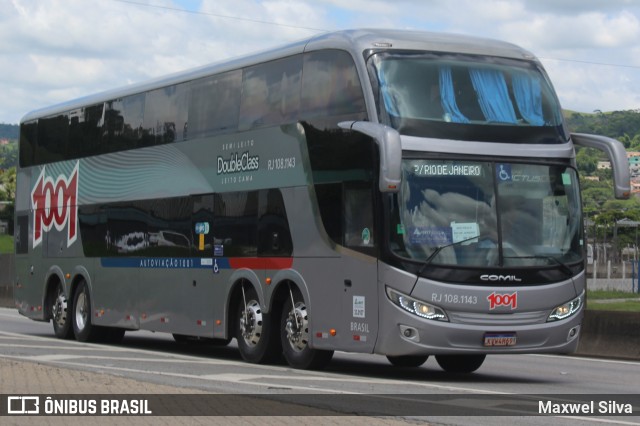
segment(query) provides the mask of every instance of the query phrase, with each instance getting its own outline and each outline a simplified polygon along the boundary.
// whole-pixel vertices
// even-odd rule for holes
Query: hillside
[[[19,135],[19,126],[15,124],[10,124],[0,123],[0,139],[18,139]]]
[[[591,114],[581,113],[566,111],[564,113],[567,124],[571,132],[588,133],[603,135],[620,140],[628,150],[640,150],[640,109],[636,110],[616,111],[603,113],[599,112]]]

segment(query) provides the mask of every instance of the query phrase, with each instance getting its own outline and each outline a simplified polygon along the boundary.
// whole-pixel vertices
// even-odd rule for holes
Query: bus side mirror
[[[375,123],[360,121],[346,121],[338,123],[338,127],[355,131],[363,134],[372,137],[377,144],[380,158],[379,183],[379,191],[389,193],[398,192],[400,188],[401,178],[401,166],[402,152],[401,141],[399,133],[394,129],[385,125]]]
[[[628,199],[631,193],[629,165],[625,149],[621,142],[614,139],[603,136],[577,133],[572,133],[571,137],[575,145],[597,149],[606,153],[611,163],[613,174],[614,194],[617,199]]]

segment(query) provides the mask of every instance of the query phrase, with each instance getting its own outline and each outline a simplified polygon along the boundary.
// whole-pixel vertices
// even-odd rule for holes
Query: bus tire
[[[240,295],[240,299],[237,304],[236,329],[236,337],[239,351],[243,359],[248,362],[258,364],[274,362],[280,356],[279,341],[274,334],[273,330],[276,329],[274,322],[271,315],[264,312],[261,306],[256,292],[251,285],[244,286],[244,296]]]
[[[443,370],[449,373],[458,373],[467,374],[476,371],[483,363],[487,355],[481,354],[479,355],[436,355],[436,361]]]
[[[77,341],[83,342],[96,341],[100,336],[100,330],[92,324],[91,303],[88,285],[83,279],[78,284],[75,290],[74,295],[72,309],[72,319],[73,331]]]
[[[73,329],[71,323],[71,316],[70,307],[61,282],[58,282],[55,287],[50,299],[50,306],[54,332],[55,336],[61,339],[71,339],[73,336]]]
[[[429,356],[427,355],[405,355],[403,356],[387,356],[388,361],[394,366],[398,367],[413,368],[419,367],[424,364],[427,360]]]
[[[284,356],[287,362],[291,367],[301,369],[322,369],[331,361],[334,351],[328,350],[312,349],[309,345],[310,336],[309,333],[309,316],[307,308],[303,298],[298,289],[291,289],[287,296],[282,312],[280,324],[280,334],[282,347]]]

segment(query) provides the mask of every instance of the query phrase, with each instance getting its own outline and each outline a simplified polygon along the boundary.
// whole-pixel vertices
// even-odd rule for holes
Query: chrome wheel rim
[[[309,339],[308,313],[306,307],[303,302],[297,302],[293,308],[289,313],[286,322],[285,329],[288,341],[292,349],[298,352],[302,351],[307,347]]]
[[[249,346],[255,346],[259,343],[260,337],[262,333],[263,317],[262,311],[258,302],[254,300],[250,300],[246,305],[240,319],[240,332],[245,343]]]
[[[88,310],[86,294],[83,289],[78,296],[76,303],[75,312],[75,321],[77,330],[82,331],[85,327],[87,323],[88,317]]]
[[[63,292],[61,287],[59,287],[57,295],[53,303],[52,310],[53,321],[60,327],[64,326],[67,320],[67,300]]]

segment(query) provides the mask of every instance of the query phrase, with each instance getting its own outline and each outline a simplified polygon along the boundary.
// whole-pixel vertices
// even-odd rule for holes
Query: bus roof
[[[355,57],[370,49],[401,50],[416,50],[496,56],[518,59],[536,60],[533,54],[513,44],[495,40],[462,35],[419,31],[372,29],[360,29],[325,33],[272,49],[240,57],[209,64],[200,67],[94,94],[32,111],[26,114],[20,121],[23,122],[54,115],[71,110],[171,85],[177,84],[236,69],[304,52],[331,48],[349,51]]]

